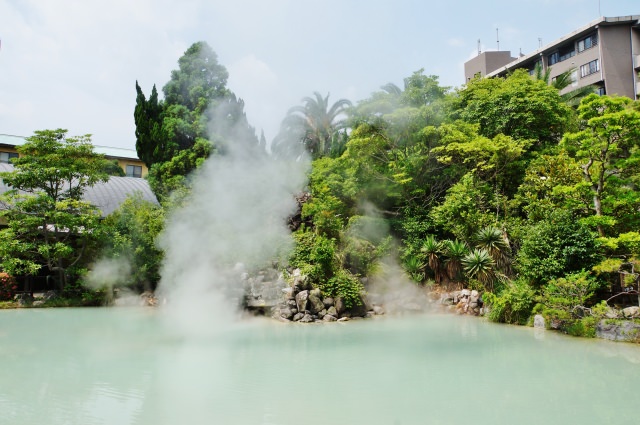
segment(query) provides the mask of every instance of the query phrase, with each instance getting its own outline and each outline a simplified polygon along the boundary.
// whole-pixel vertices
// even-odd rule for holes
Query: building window
[[[548,56],[548,64],[551,65],[564,61],[576,55],[574,44],[570,44],[559,48],[559,50],[553,53]]]
[[[11,159],[16,158],[19,156],[18,153],[12,152],[0,152],[0,163],[10,163],[11,161]]]
[[[536,67],[540,67],[542,69],[543,66],[542,61],[541,59],[534,61],[532,68],[531,66],[528,70],[529,75],[534,75],[536,70]]]
[[[599,61],[600,60],[596,59],[580,67],[581,77],[583,78],[599,71]]]
[[[140,166],[130,165],[126,165],[126,176],[129,177],[141,178],[142,176],[142,167]]]
[[[597,33],[594,33],[578,41],[578,52],[581,52],[585,50],[589,49],[597,45],[598,43],[598,37]]]
[[[571,44],[559,49],[559,62],[565,61],[566,60],[572,57],[576,54],[575,48],[573,44]]]

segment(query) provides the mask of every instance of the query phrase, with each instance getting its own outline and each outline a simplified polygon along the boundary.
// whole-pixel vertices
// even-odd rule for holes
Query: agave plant
[[[456,282],[462,270],[462,260],[468,251],[467,245],[463,242],[458,240],[446,240],[442,242],[443,252],[447,258],[444,263],[449,279]]]
[[[487,290],[492,291],[493,289],[493,282],[496,277],[495,268],[495,262],[487,250],[482,248],[478,249],[474,249],[462,258],[461,262],[465,272],[469,277],[477,280],[484,285]]]
[[[428,261],[428,265],[430,269],[434,272],[434,277],[437,284],[440,284],[442,277],[441,272],[441,262],[439,256],[441,252],[442,247],[440,242],[433,235],[429,235],[424,240],[421,248],[421,252],[427,257]]]
[[[415,255],[408,255],[404,261],[404,266],[406,271],[415,282],[422,282],[425,277],[424,269],[426,265],[419,256]]]
[[[506,274],[510,274],[511,258],[511,250],[506,238],[501,230],[492,226],[488,226],[478,231],[476,238],[476,246],[487,251],[495,263],[497,268]]]

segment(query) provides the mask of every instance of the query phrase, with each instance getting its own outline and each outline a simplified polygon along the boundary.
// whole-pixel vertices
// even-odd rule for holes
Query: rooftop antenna
[[[542,48],[542,39],[540,36],[538,39],[539,44],[539,48]]]
[[[481,53],[481,41],[482,40],[478,39],[477,46],[478,55],[482,54]]]
[[[500,51],[499,42],[499,33],[498,28],[496,28],[496,32],[497,46],[497,51]]]

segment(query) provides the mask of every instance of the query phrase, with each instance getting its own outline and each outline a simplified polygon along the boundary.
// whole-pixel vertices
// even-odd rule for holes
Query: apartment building
[[[483,52],[465,63],[465,83],[477,76],[484,77],[504,76],[516,69],[525,68],[532,74],[538,64],[544,70],[551,69],[550,76],[552,80],[563,72],[572,71],[573,84],[562,91],[567,92],[583,86],[594,85],[599,94],[619,95],[637,99],[640,94],[640,15],[614,17],[602,17],[529,54],[518,57],[512,57],[509,51],[497,51]]]

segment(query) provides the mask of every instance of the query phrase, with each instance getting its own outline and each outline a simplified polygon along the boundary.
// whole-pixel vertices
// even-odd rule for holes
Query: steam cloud
[[[296,203],[293,195],[301,190],[306,183],[307,160],[288,161],[275,159],[258,150],[253,143],[228,137],[233,140],[222,148],[223,155],[213,155],[193,175],[193,189],[184,206],[171,215],[159,243],[166,253],[161,272],[162,277],[158,293],[169,302],[164,307],[172,324],[179,326],[182,334],[209,332],[221,323],[228,323],[234,319],[242,292],[241,273],[265,266],[279,256],[285,255],[292,246],[292,239],[285,219],[295,211]]]

